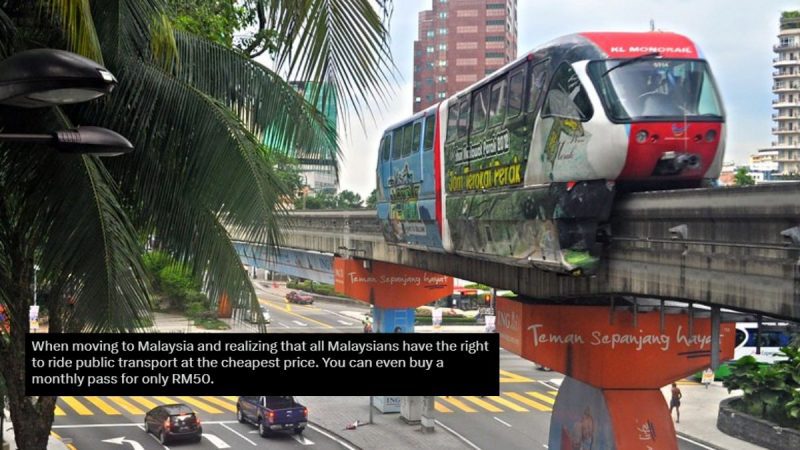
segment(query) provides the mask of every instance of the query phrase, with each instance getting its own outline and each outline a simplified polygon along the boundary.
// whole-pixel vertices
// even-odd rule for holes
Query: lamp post
[[[111,92],[117,84],[116,78],[104,67],[89,59],[66,51],[54,49],[35,49],[18,53],[0,62],[0,105],[28,108],[36,108],[85,102],[99,97]],[[133,146],[127,139],[113,131],[100,127],[87,126],[69,130],[62,130],[47,134],[0,134],[0,142],[44,143],[52,146],[64,153],[79,153],[100,156],[116,156],[133,151]]]

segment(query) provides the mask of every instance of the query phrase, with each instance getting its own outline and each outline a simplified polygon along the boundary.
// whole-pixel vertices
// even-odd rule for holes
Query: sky
[[[568,34],[593,31],[648,31],[652,18],[656,29],[684,34],[695,42],[708,62],[716,79],[726,112],[727,144],[725,160],[746,163],[750,154],[770,145],[772,138],[772,59],[775,55],[771,47],[776,44],[781,10],[800,10],[800,2],[786,0],[613,0],[518,0],[518,56],[554,38]],[[366,118],[362,124],[352,120],[348,130],[340,129],[343,153],[340,175],[340,190],[352,190],[365,199],[374,188],[378,144],[384,129],[412,114],[413,56],[413,43],[417,36],[417,12],[431,8],[431,0],[394,0],[394,11],[390,25],[391,51],[400,76],[389,103],[377,105],[375,118]]]

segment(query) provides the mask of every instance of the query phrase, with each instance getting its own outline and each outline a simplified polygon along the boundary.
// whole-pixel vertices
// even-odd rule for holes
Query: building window
[[[505,4],[501,3],[491,3],[486,5],[486,9],[505,9]]]
[[[439,28],[438,33],[440,35],[447,35],[447,28]]]
[[[504,36],[486,36],[486,42],[502,42],[505,40]]]
[[[446,11],[443,11],[439,12],[439,18],[442,19],[446,19],[447,17],[447,13]]]
[[[504,53],[500,52],[486,52],[485,55],[486,58],[504,58]]]
[[[415,97],[415,103],[420,103],[421,101],[421,97]]]
[[[435,32],[432,30],[428,31],[426,33],[427,38],[431,38],[435,37]]]
[[[500,26],[505,25],[505,19],[490,19],[492,20],[487,20],[486,23],[487,26]]]
[[[447,82],[447,76],[441,76],[441,75],[437,77],[437,81],[441,83],[443,83]]]
[[[447,44],[445,43],[441,43],[440,45],[439,43],[438,49],[441,51],[446,51],[447,49]]]
[[[426,48],[426,52],[429,53],[433,53],[434,51],[434,46],[427,46]]]
[[[440,67],[444,67],[447,66],[447,61],[445,60],[439,60],[438,62],[438,66]]]
[[[431,85],[433,84],[433,78],[427,78],[426,80],[426,84]]]
[[[437,98],[442,99],[446,98],[446,92],[440,92],[437,94]]]

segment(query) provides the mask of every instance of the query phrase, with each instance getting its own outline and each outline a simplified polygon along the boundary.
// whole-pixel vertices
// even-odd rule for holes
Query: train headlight
[[[636,133],[636,140],[639,144],[643,143],[647,140],[648,136],[648,132],[644,130],[642,130]]]
[[[710,130],[705,134],[705,138],[706,142],[712,142],[716,139],[717,135],[717,134],[715,130]]]

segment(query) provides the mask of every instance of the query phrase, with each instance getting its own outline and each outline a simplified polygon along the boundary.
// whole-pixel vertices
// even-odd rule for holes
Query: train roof
[[[405,125],[418,119],[419,118],[429,115],[434,114],[436,110],[441,102],[437,102],[437,103],[423,110],[418,112],[413,115],[391,125],[385,128],[384,133],[388,132]]]

